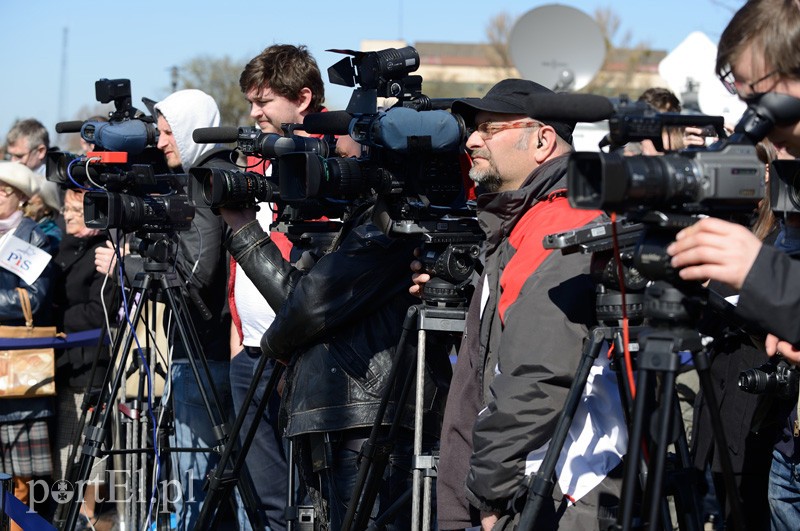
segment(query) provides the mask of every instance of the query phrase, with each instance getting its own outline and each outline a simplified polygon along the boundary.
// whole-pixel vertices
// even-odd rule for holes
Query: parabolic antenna
[[[556,4],[550,4],[532,9],[520,17],[515,23],[510,35],[509,49],[512,60],[522,76],[557,91],[572,91],[581,89],[591,81],[600,69],[604,61],[606,52],[605,41],[598,25],[589,15],[572,7]]]

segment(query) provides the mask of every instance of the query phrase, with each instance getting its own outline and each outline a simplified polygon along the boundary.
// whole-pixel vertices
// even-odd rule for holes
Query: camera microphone
[[[195,143],[202,144],[232,143],[237,141],[239,137],[239,127],[224,126],[222,127],[214,127],[198,128],[193,131],[192,136]]]
[[[321,113],[311,113],[304,117],[303,123],[303,127],[306,132],[310,134],[321,134],[348,135],[350,126],[353,116],[345,111],[332,111]]]
[[[77,133],[81,131],[81,128],[84,122],[82,121],[68,121],[64,122],[59,122],[55,125],[55,129],[57,133]]]
[[[614,106],[608,98],[592,94],[555,93],[557,94],[549,94],[530,96],[527,103],[528,114],[540,120],[546,121],[551,120],[569,122],[598,122],[614,116],[615,112]]]

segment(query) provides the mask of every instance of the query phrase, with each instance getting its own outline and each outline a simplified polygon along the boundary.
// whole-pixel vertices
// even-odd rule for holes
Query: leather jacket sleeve
[[[272,357],[287,359],[300,348],[311,344],[362,317],[370,314],[407,289],[411,283],[409,265],[413,258],[414,242],[389,238],[371,224],[360,225],[351,231],[336,251],[323,257],[305,274],[283,261],[277,248],[256,222],[244,227],[231,238],[229,248],[231,252],[276,312],[276,318],[262,339],[262,350]],[[397,281],[404,276],[409,279],[407,285]],[[250,238],[242,238],[245,231],[250,234]]]
[[[289,264],[283,257],[279,249],[260,225],[256,219],[240,229],[228,238],[225,245],[234,259],[243,269],[273,310],[277,312],[303,273]]]

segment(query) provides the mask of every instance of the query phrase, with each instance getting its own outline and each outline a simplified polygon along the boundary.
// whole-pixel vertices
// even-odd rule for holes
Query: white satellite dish
[[[605,41],[598,25],[589,15],[575,8],[557,4],[549,4],[528,11],[516,21],[510,35],[509,49],[512,60],[522,76],[557,91],[572,91],[581,89],[589,83],[601,68],[606,54]]]

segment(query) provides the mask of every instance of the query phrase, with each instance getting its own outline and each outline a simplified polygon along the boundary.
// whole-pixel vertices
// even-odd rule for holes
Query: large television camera
[[[196,206],[239,208],[265,201],[277,201],[279,185],[276,171],[270,176],[265,176],[255,172],[226,170],[213,168],[195,168],[189,171],[193,178],[189,181],[189,195]],[[272,161],[275,167],[279,167],[279,159],[284,155],[297,152],[317,153],[324,158],[335,151],[333,137],[317,138],[295,135],[294,131],[302,126],[298,124],[284,124],[284,135],[273,133],[264,133],[254,127],[216,127],[196,129],[193,133],[193,140],[198,143],[236,143],[236,149],[244,155]]]
[[[61,122],[55,126],[59,133],[80,133],[82,138],[93,146],[92,150],[83,155],[57,151],[46,154],[46,179],[63,187],[87,190],[84,199],[84,216],[87,227],[101,229],[120,229],[126,232],[144,231],[153,232],[167,232],[188,230],[195,214],[186,194],[186,175],[170,174],[162,153],[155,147],[158,136],[154,118],[134,108],[131,103],[130,81],[126,79],[100,79],[95,84],[96,99],[102,103],[114,102],[115,110],[110,113],[108,122],[98,121]]]
[[[385,233],[393,236],[418,238],[422,245],[421,259],[432,276],[425,292],[445,303],[469,282],[483,236],[468,200],[472,193],[471,182],[466,175],[469,166],[463,153],[467,130],[461,117],[447,112],[454,99],[430,99],[421,92],[422,77],[410,74],[419,67],[419,56],[413,47],[372,52],[333,51],[350,55],[328,69],[330,82],[355,87],[347,108],[348,116],[331,118],[326,123],[324,115],[309,115],[304,122],[305,130],[349,135],[363,147],[361,157],[356,159],[326,159],[317,154],[297,153],[283,157],[279,166],[282,197],[331,197],[342,200],[372,196],[376,198],[373,220]],[[392,97],[397,101],[386,110],[378,109],[378,97]]]

